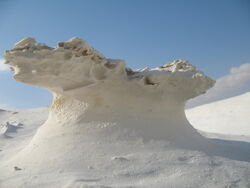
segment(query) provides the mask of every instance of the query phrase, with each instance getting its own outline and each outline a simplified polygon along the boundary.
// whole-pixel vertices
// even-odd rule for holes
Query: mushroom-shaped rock
[[[85,143],[92,143],[91,147],[100,152],[100,148],[115,147],[117,138],[125,143],[134,141],[140,138],[145,141],[155,139],[163,140],[180,147],[196,149],[207,145],[207,140],[200,135],[187,121],[184,111],[184,107],[187,100],[202,94],[214,85],[214,81],[208,77],[184,60],[178,60],[153,69],[146,68],[139,70],[133,70],[127,67],[124,61],[107,58],[84,41],[78,38],[73,38],[66,42],[59,42],[57,47],[50,47],[37,42],[29,37],[16,44],[12,50],[6,51],[5,58],[15,72],[14,79],[18,81],[44,88],[52,92],[54,96],[53,104],[51,105],[49,117],[45,124],[41,126],[29,145],[18,154],[18,158],[26,159],[27,155],[31,153],[34,159],[44,153],[51,147],[55,148],[49,157],[56,159],[62,155],[71,159],[76,147],[82,152],[75,153],[75,158],[81,158],[82,153],[88,153]],[[38,162],[45,164],[46,158]],[[26,163],[31,162],[27,158]]]

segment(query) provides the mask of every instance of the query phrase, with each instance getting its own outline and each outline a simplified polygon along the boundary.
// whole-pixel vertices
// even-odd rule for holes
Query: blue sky
[[[14,43],[26,37],[34,37],[40,42],[53,46],[59,41],[64,41],[74,36],[84,38],[91,45],[103,53],[106,57],[124,59],[129,67],[136,68],[147,67],[154,67],[178,59],[185,59],[216,80],[236,73],[229,72],[233,67],[242,71],[245,76],[240,72],[243,81],[233,86],[221,96],[225,96],[231,93],[237,94],[244,91],[250,91],[250,82],[248,76],[248,65],[250,61],[250,1],[246,0],[122,0],[27,0],[0,0],[0,54],[3,55],[5,50],[12,48]],[[0,68],[0,108],[12,108],[23,109],[49,105],[52,96],[45,90],[13,81],[9,72]],[[241,64],[248,64],[241,68]],[[239,80],[238,76],[234,78],[235,80]]]

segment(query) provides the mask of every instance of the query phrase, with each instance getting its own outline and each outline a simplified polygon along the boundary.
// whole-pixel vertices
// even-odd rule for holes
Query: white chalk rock
[[[184,111],[185,102],[189,99],[205,93],[215,82],[184,60],[177,60],[171,63],[152,69],[144,69],[136,71],[126,67],[124,60],[115,60],[107,58],[79,38],[74,38],[66,42],[60,42],[57,47],[53,48],[37,43],[32,39],[28,38],[16,44],[15,48],[6,52],[5,57],[9,64],[15,72],[14,79],[21,82],[45,88],[54,94],[54,99],[50,109],[50,114],[46,123],[41,126],[29,145],[15,157],[26,167],[43,166],[48,161],[47,157],[40,159],[44,153],[50,153],[50,159],[56,167],[62,167],[57,158],[63,158],[65,169],[78,159],[77,165],[84,155],[89,152],[87,148],[101,152],[110,147],[112,156],[116,156],[116,151],[122,151],[122,146],[115,145],[117,139],[126,145],[134,143],[138,140],[163,140],[180,147],[196,149],[207,145],[207,141],[187,121]],[[92,143],[91,147],[87,147],[86,143]],[[28,157],[32,152],[32,161]]]

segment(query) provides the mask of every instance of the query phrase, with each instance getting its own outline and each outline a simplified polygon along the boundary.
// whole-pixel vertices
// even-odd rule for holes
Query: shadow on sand
[[[208,139],[211,145],[210,144],[211,147],[203,149],[202,149],[207,155],[212,156],[218,156],[234,160],[249,162],[250,162],[250,144],[249,142],[239,141],[226,140],[218,139]]]

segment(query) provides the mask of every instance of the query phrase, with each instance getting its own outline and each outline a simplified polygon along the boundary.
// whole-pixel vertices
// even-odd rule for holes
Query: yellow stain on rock
[[[56,98],[53,102],[53,103],[50,107],[51,110],[57,109],[59,105],[60,106],[64,101],[62,98]]]
[[[93,96],[94,106],[97,107],[101,106],[103,102],[103,99],[99,96]]]

